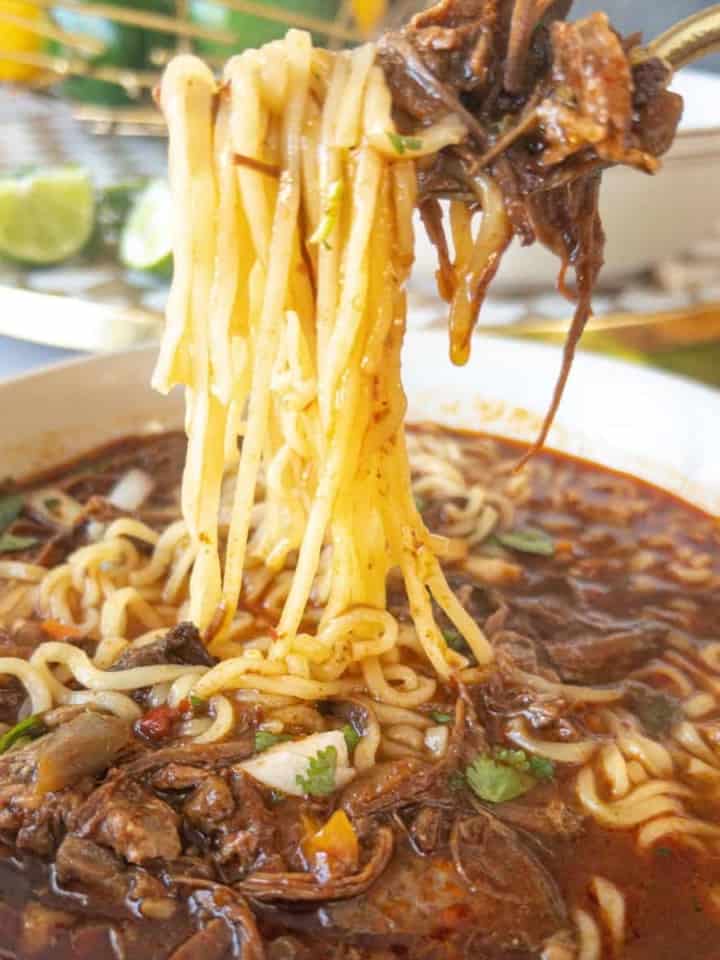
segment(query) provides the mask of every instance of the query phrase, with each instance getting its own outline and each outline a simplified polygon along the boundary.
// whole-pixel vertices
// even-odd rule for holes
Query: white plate
[[[720,512],[720,462],[712,443],[720,418],[720,393],[680,378],[581,352],[577,358],[551,439],[552,446],[646,478],[715,512]],[[181,423],[182,397],[177,391],[168,399],[151,392],[148,383],[156,351],[144,349],[121,354],[77,360],[0,384],[0,461],[3,475],[19,475],[46,466],[124,433],[153,430]],[[474,339],[472,360],[464,369],[453,368],[447,359],[447,342],[442,332],[409,333],[404,353],[404,376],[412,419],[431,419],[450,425],[493,432],[531,441],[536,434],[557,373],[560,352],[554,347],[488,338]]]
[[[605,263],[600,279],[600,284],[615,282],[652,266],[687,249],[707,235],[720,215],[720,75],[683,69],[673,81],[673,88],[684,97],[685,107],[680,136],[664,159],[660,173],[651,177],[626,168],[608,170],[603,178],[600,209],[607,236]],[[495,293],[552,287],[558,271],[558,259],[538,244],[525,248],[515,241],[506,254],[492,288]],[[412,283],[426,294],[432,292],[436,255],[420,226],[417,231],[416,262]]]

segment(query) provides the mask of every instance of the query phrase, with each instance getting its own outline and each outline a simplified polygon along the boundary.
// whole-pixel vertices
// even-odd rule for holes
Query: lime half
[[[169,186],[165,180],[152,180],[137,197],[131,209],[120,239],[120,259],[126,267],[136,270],[150,271],[164,275],[169,273],[172,265],[172,204]]]
[[[87,173],[78,167],[41,168],[19,177],[0,177],[0,254],[25,263],[42,265],[60,262],[78,253],[87,243],[93,228],[95,203],[93,186]]]

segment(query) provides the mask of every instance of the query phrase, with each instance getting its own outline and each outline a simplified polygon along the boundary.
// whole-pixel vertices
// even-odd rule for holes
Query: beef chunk
[[[126,650],[111,667],[112,670],[121,670],[168,663],[206,666],[211,667],[217,662],[208,652],[202,642],[197,628],[191,622],[183,622],[170,630],[164,637],[139,647]]]
[[[58,850],[56,858],[56,871],[58,882],[63,886],[103,897],[104,909],[132,910],[150,918],[166,919],[176,910],[176,904],[168,895],[161,882],[141,868],[127,868],[111,851],[92,842],[70,834],[65,839]]]
[[[76,832],[80,837],[89,838],[112,849],[130,863],[140,863],[159,858],[170,860],[177,858],[182,851],[178,829],[180,819],[170,806],[135,781],[129,780],[120,773],[95,790],[78,814]]]
[[[411,803],[429,788],[438,775],[437,768],[418,760],[409,758],[377,764],[347,787],[342,796],[342,806],[352,818],[365,816],[405,804]]]
[[[544,647],[563,681],[577,683],[593,683],[612,682],[621,679],[657,654],[667,634],[667,626],[650,622],[638,623],[629,628],[606,633],[585,629],[572,628],[544,638]]]

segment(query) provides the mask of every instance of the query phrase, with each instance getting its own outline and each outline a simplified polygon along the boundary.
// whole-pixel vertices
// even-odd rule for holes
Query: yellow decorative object
[[[383,20],[387,11],[387,0],[352,0],[352,10],[356,21],[359,27],[365,35],[369,36],[373,33]]]
[[[3,58],[3,54],[13,53],[24,54],[35,54],[43,51],[44,45],[43,35],[31,29],[34,23],[41,29],[45,23],[45,15],[43,10],[24,0],[0,0],[0,81],[25,82],[33,79],[43,72],[39,67]]]

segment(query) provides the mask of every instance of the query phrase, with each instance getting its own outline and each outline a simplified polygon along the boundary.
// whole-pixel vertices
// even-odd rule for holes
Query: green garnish
[[[448,775],[448,788],[453,791],[458,791],[464,788],[466,784],[466,779],[461,771],[455,770]]]
[[[35,545],[38,542],[36,537],[20,536],[16,536],[7,532],[0,535],[0,554],[5,553],[21,551]]]
[[[2,754],[12,747],[25,740],[28,742],[44,733],[46,729],[41,718],[37,715],[31,715],[18,723],[3,734],[0,738],[0,754]]]
[[[306,776],[296,775],[296,782],[307,796],[327,796],[335,790],[335,776],[337,764],[337,749],[333,746],[328,746],[309,759]]]
[[[662,847],[657,847],[655,851],[658,856],[665,857],[670,857],[673,853],[672,849],[667,847],[661,846]]]
[[[330,184],[321,219],[316,229],[310,238],[311,243],[322,243],[326,249],[331,249],[328,239],[337,222],[341,207],[344,190],[343,181],[338,179]]]
[[[351,753],[359,742],[361,738],[361,736],[350,723],[343,725],[342,732],[348,749]]]
[[[386,131],[389,139],[394,149],[399,155],[403,155],[408,151],[416,151],[422,149],[423,143],[421,139],[398,134],[392,131]]]
[[[452,626],[441,630],[443,636],[448,646],[457,653],[466,654],[470,652],[468,645],[462,636],[456,628]]]
[[[427,502],[425,498],[419,495],[415,495],[414,498],[415,505],[419,513],[423,513],[427,506]]]
[[[57,510],[61,503],[60,499],[55,497],[51,497],[44,500],[43,502],[48,511],[53,512]]]
[[[452,715],[444,712],[432,711],[430,715],[436,724],[448,724],[452,722]]]
[[[508,548],[521,552],[542,556],[553,556],[555,549],[554,541],[544,531],[528,528],[508,531],[495,533],[495,538],[499,543]]]
[[[21,496],[17,494],[10,494],[0,498],[0,532],[5,531],[14,521],[19,515],[23,506],[23,500]]]
[[[493,803],[501,803],[514,799],[527,793],[539,782],[550,780],[554,774],[554,764],[548,759],[535,756],[529,756],[522,750],[499,748],[491,753],[479,754],[466,769],[466,780],[473,791],[480,799]]]
[[[198,697],[197,695],[192,694],[188,697],[193,710],[201,709],[204,706],[206,701],[202,698]]]
[[[258,730],[255,734],[255,752],[258,753],[264,751],[278,743],[290,741],[293,738],[286,734],[274,734],[268,731]]]

